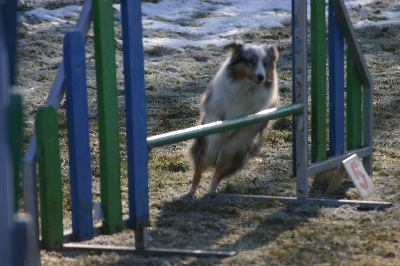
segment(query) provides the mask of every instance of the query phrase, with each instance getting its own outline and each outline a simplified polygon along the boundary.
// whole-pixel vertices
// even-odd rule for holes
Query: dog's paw
[[[189,192],[182,197],[183,198],[188,200],[191,199],[195,199],[197,198],[196,193],[196,192],[189,191]]]

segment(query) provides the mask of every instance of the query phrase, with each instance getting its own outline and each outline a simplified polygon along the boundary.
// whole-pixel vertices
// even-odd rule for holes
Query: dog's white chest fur
[[[229,78],[225,70],[222,70],[215,78],[213,81],[211,95],[203,105],[206,123],[241,117],[258,112],[269,107],[272,101],[275,101],[277,97],[277,92],[273,85],[269,88],[267,88],[262,85],[256,84],[248,80],[234,81]]]

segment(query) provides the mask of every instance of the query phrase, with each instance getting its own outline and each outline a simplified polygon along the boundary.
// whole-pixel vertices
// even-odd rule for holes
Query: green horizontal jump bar
[[[148,147],[158,147],[195,138],[243,127],[271,120],[293,114],[300,112],[304,107],[302,103],[297,103],[278,108],[273,108],[264,110],[252,115],[230,120],[220,121],[188,128],[154,136],[147,138]]]

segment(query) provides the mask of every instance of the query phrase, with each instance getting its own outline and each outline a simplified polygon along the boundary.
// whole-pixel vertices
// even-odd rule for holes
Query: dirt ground
[[[377,191],[373,199],[392,202],[394,207],[384,210],[359,211],[356,207],[345,206],[337,208],[309,206],[290,206],[279,202],[229,201],[207,197],[206,194],[210,180],[209,175],[204,175],[197,200],[183,197],[189,188],[192,172],[185,156],[187,143],[180,143],[155,149],[149,155],[150,246],[155,247],[238,251],[237,255],[228,258],[156,257],[111,253],[92,253],[57,251],[41,251],[43,265],[234,265],[400,265],[400,111],[400,95],[398,89],[400,84],[399,47],[400,24],[355,29],[374,82],[374,121],[373,125],[374,149],[373,182]],[[209,46],[204,48],[190,47],[179,49],[160,47],[145,47],[145,69],[148,127],[148,136],[193,126],[199,117],[198,108],[202,94],[224,57],[221,47]],[[18,87],[25,94],[26,135],[25,140],[27,144],[33,131],[35,110],[44,103],[61,60],[63,36],[73,25],[65,24],[56,26],[44,22],[33,24],[20,23],[19,30]],[[295,180],[291,174],[292,155],[291,118],[277,119],[273,129],[266,133],[262,153],[250,162],[243,170],[222,182],[218,190],[223,193],[281,196],[295,196]],[[278,45],[281,53],[278,68],[280,81],[280,93],[283,105],[291,103],[291,24],[284,28],[252,30],[239,34],[234,38],[256,43],[269,43]],[[87,45],[88,88],[94,200],[99,201],[99,179],[96,97],[96,86],[94,70],[93,31],[86,39]],[[121,50],[117,44],[117,80],[120,111],[121,167],[122,176],[123,210],[127,213],[124,117],[124,99]],[[63,100],[59,112],[65,216],[65,227],[70,227],[68,169],[65,122],[65,104]],[[373,1],[367,5],[369,12],[350,12],[353,23],[367,18],[373,21],[381,20],[380,14],[385,11],[400,11],[399,1]],[[108,245],[134,245],[133,231],[126,231],[115,235],[98,237],[88,243]],[[348,177],[332,198],[361,199]],[[322,197],[325,187],[313,186],[310,178],[310,196]],[[154,32],[144,37],[156,37],[172,34],[168,32]],[[116,39],[121,38],[120,24],[116,23]]]

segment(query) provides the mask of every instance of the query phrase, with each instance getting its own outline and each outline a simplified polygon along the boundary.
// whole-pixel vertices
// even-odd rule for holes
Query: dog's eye
[[[267,60],[263,60],[263,66],[266,67],[267,65]]]
[[[257,63],[257,58],[250,58],[248,61],[250,65],[255,66]]]

